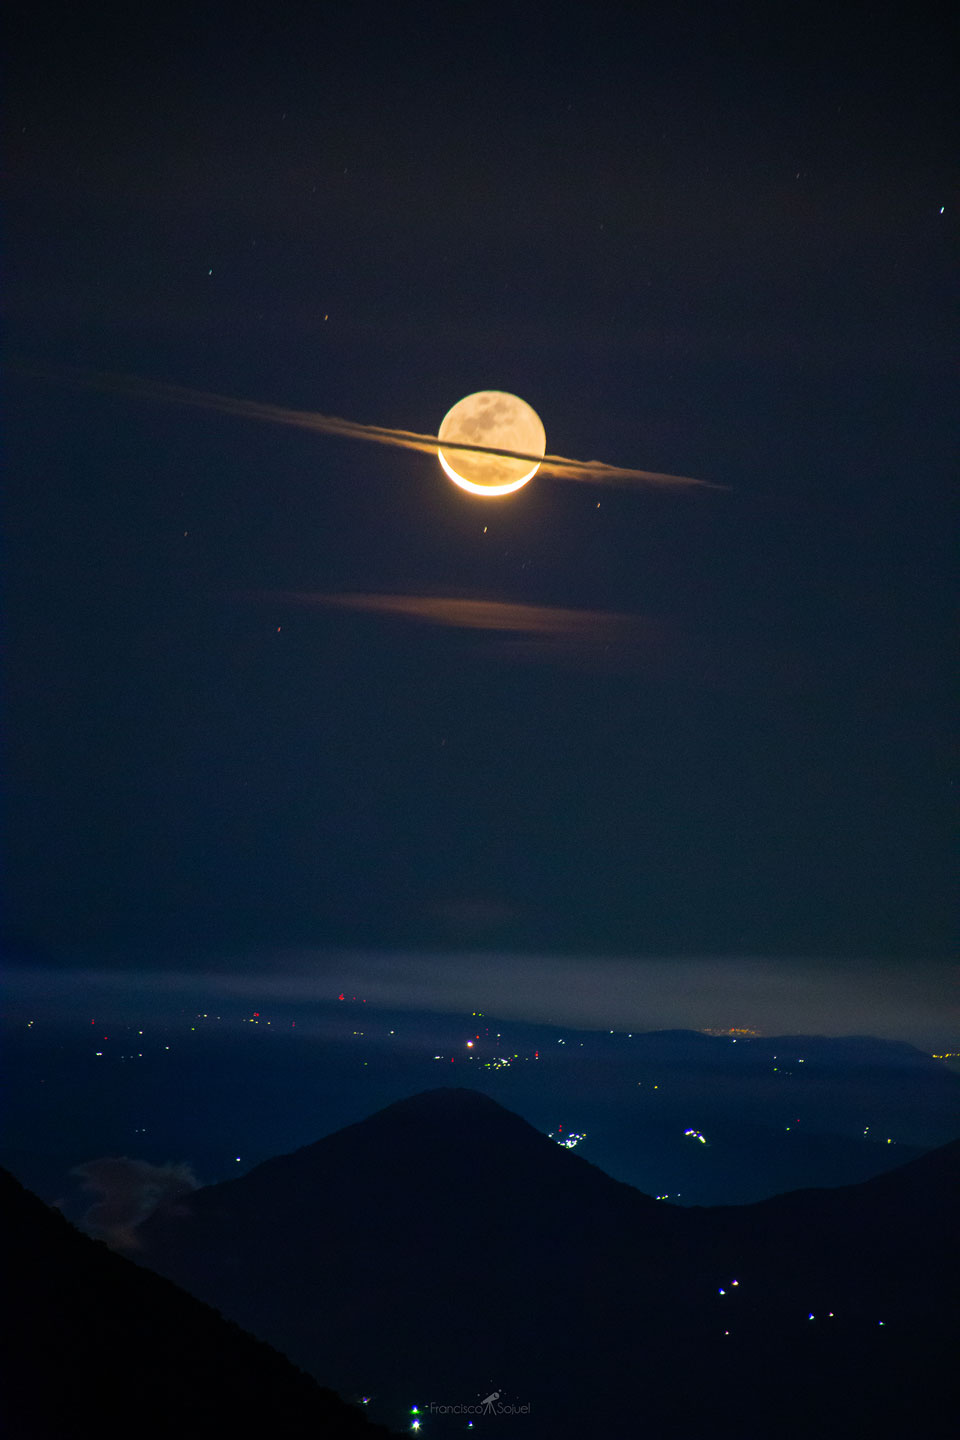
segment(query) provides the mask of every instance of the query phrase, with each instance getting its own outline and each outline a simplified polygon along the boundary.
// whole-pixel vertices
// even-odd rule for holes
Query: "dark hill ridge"
[[[243,1177],[192,1194],[180,1213],[156,1216],[143,1228],[144,1260],[206,1297],[312,1372],[322,1353],[345,1392],[386,1391],[407,1406],[416,1398],[409,1385],[437,1373],[462,1400],[499,1387],[503,1375],[552,1370],[557,1331],[574,1336],[587,1315],[598,1325],[609,1325],[617,1309],[629,1304],[622,1261],[636,1234],[647,1236],[651,1278],[680,1244],[676,1213],[571,1154],[500,1105],[475,1091],[444,1089],[407,1099],[293,1154],[266,1162]]]
[[[389,1440],[389,1433],[290,1364],[286,1358],[163,1278],[137,1266],[81,1233],[0,1169],[0,1201],[4,1222],[2,1434],[10,1440],[59,1440],[78,1435],[145,1440],[255,1433],[317,1440]]]
[[[803,1295],[807,1315],[835,1317],[862,1338],[875,1329],[893,1330],[916,1341],[916,1360],[922,1359],[921,1335],[929,1337],[930,1353],[946,1353],[946,1336],[952,1331],[956,1340],[955,1294],[958,1281],[957,1202],[960,1195],[960,1144],[959,1140],[910,1161],[896,1169],[857,1185],[791,1192],[752,1205],[688,1211],[699,1229],[705,1253],[720,1271],[738,1272],[738,1301],[757,1280],[765,1292],[762,1322],[775,1328],[786,1324],[797,1297]]]
[[[515,1113],[475,1089],[449,1087],[425,1092],[398,1102],[305,1148],[262,1163],[243,1177],[210,1187],[204,1194],[229,1193],[233,1204],[255,1204],[262,1194],[276,1195],[277,1187],[291,1186],[289,1204],[297,1204],[293,1193],[311,1179],[327,1193],[352,1187],[361,1177],[378,1189],[389,1180],[400,1189],[393,1202],[401,1205],[403,1193],[411,1197],[407,1209],[415,1209],[422,1192],[432,1193],[437,1174],[442,1172],[447,1189],[475,1196],[482,1194],[496,1207],[533,1203],[552,1191],[554,1181],[562,1181],[562,1190],[554,1196],[557,1205],[599,1205],[634,1219],[640,1212],[651,1226],[669,1225],[661,1205],[629,1186],[613,1179],[581,1157],[569,1154]]]
[[[960,1146],[954,1145],[852,1189],[802,1192],[750,1206],[684,1210],[659,1203],[610,1178],[477,1091],[445,1089],[407,1099],[296,1153],[266,1162],[243,1177],[198,1192],[143,1227],[143,1258],[281,1349],[298,1363],[347,1391],[372,1390],[393,1405],[469,1403],[494,1387],[533,1407],[523,1423],[526,1440],[581,1435],[683,1437],[749,1437],[911,1433],[919,1394],[930,1414],[939,1402],[955,1322],[949,1296],[957,1261],[952,1219]]]

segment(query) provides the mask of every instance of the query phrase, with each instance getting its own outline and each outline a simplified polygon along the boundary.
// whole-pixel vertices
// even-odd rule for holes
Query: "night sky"
[[[19,960],[63,966],[271,967],[271,955],[355,951],[436,955],[439,979],[458,954],[703,959],[844,967],[882,961],[895,989],[927,973],[938,988],[954,937],[948,900],[950,519],[949,293],[957,223],[948,156],[949,44],[934,7],[848,5],[827,11],[680,5],[564,13],[552,7],[164,5],[101,14],[19,6],[8,79],[6,471],[7,935]],[[543,417],[549,452],[702,478],[717,489],[598,485],[543,476],[506,500],[475,499],[454,488],[432,458],[76,384],[72,371],[137,377],[430,434],[459,397],[486,388],[517,392]]]

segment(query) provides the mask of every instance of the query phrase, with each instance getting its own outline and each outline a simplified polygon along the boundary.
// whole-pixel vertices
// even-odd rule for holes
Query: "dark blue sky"
[[[7,380],[8,858],[11,933],[20,951],[57,962],[128,955],[138,946],[203,959],[294,946],[438,947],[594,954],[879,957],[908,967],[950,953],[948,709],[949,270],[956,232],[947,154],[948,48],[932,8],[844,6],[840,16],[687,5],[629,19],[503,9],[273,7],[252,17],[231,7],[164,5],[101,26],[34,7],[18,21],[9,89],[8,351],[44,378],[12,370]],[[462,394],[485,387],[516,391],[540,412],[551,452],[708,478],[727,490],[688,492],[600,488],[541,477],[508,501],[473,500],[453,488],[431,459],[68,385],[62,366],[134,375],[426,432]],[[382,610],[381,594],[449,601],[439,627]],[[462,600],[499,602],[487,629],[462,624]],[[344,594],[368,597],[365,610],[315,602]]]

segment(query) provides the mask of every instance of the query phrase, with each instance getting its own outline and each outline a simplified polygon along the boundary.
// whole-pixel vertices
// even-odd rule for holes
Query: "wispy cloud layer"
[[[907,967],[878,959],[848,960],[752,956],[618,957],[497,953],[332,951],[321,949],[239,955],[212,968],[157,959],[151,968],[128,961],[127,968],[74,970],[9,968],[4,981],[10,1010],[42,1000],[51,1013],[75,1008],[78,995],[119,1012],[141,1015],[143,1002],[180,1013],[186,996],[208,1003],[218,996],[296,1007],[298,1031],[343,990],[365,1000],[370,1007],[466,1014],[482,1009],[488,1016],[589,1029],[651,1030],[749,1027],[765,1034],[870,1035],[909,1042],[926,1049],[955,1049],[960,1019],[956,1008],[954,968],[932,960]]]
[[[125,1157],[102,1157],[77,1166],[71,1172],[82,1180],[84,1189],[99,1197],[86,1212],[83,1222],[86,1228],[117,1249],[137,1249],[139,1244],[135,1230],[163,1203],[170,1203],[198,1188],[199,1181],[186,1163],[155,1164]]]

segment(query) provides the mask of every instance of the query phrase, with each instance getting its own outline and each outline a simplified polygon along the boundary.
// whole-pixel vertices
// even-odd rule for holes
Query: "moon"
[[[476,445],[542,457],[545,452],[546,439],[543,423],[531,406],[514,394],[487,390],[470,394],[456,403],[446,414],[439,428],[438,440],[453,444]],[[441,445],[437,452],[440,465],[454,483],[472,494],[490,497],[501,496],[515,492],[531,480],[541,466],[539,461],[531,466],[529,459],[518,459],[513,456],[483,454],[462,450],[445,453]]]

